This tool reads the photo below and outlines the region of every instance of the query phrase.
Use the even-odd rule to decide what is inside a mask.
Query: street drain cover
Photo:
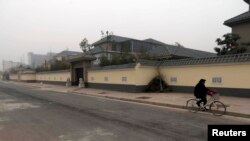
[[[137,97],[137,99],[150,99],[152,97],[141,96],[143,97]]]

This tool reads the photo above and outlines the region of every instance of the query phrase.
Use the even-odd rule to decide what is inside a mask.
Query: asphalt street
[[[241,118],[226,116],[216,117],[209,113],[191,113],[185,110],[155,106],[143,104],[113,100],[98,97],[67,93],[60,93],[51,91],[41,90],[37,88],[28,87],[0,81],[0,141],[170,141],[174,140],[203,141],[207,140],[207,124],[250,124],[250,119]]]

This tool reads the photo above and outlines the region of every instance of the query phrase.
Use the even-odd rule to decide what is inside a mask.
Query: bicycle
[[[191,112],[195,113],[199,111],[206,111],[206,110],[209,105],[209,109],[208,109],[213,115],[217,116],[221,116],[225,114],[226,112],[226,106],[220,101],[219,100],[219,93],[209,90],[211,91],[208,91],[207,95],[211,96],[210,97],[207,101],[208,102],[204,105],[202,101],[199,108],[198,104],[197,106],[197,102],[201,99],[198,98],[194,98],[190,99],[186,102],[186,108]]]

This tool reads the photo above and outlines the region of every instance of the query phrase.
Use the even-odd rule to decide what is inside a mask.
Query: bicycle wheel
[[[186,104],[186,108],[191,112],[196,113],[199,109],[198,105],[197,104],[196,105],[197,101],[196,99],[192,99],[188,100]]]
[[[213,114],[213,115],[217,116],[221,116],[225,114],[226,112],[226,108],[224,104],[222,102],[218,101],[215,101],[211,103],[210,106],[210,110]]]

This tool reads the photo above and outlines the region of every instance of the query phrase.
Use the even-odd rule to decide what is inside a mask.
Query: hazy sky
[[[0,0],[0,59],[19,61],[27,58],[27,52],[32,52],[42,54],[50,51],[55,52],[59,52],[68,48],[69,50],[80,51],[79,42],[85,37],[92,43],[101,37],[100,30],[108,30],[117,35],[139,39],[153,38],[166,43],[171,44],[178,42],[189,48],[213,52],[213,48],[216,46],[215,39],[226,33],[231,32],[230,28],[223,25],[224,21],[232,17],[240,14],[248,10],[248,5],[242,0]]]

